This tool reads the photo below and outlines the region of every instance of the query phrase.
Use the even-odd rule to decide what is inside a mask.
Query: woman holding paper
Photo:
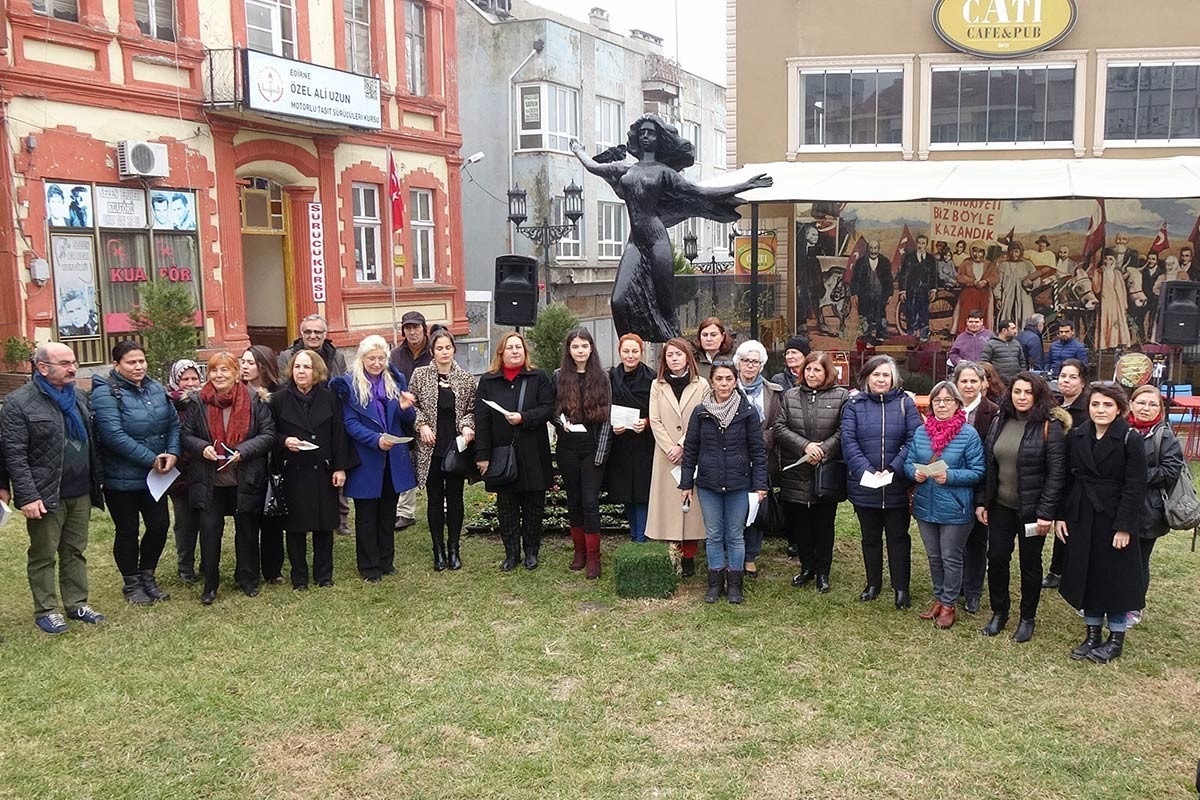
[[[651,389],[656,376],[653,370],[643,363],[645,344],[637,334],[629,333],[621,337],[618,343],[618,353],[621,363],[608,371],[611,388],[613,412],[613,442],[605,473],[605,487],[609,502],[624,504],[632,542],[645,542],[655,445],[653,435],[649,428],[649,409]],[[623,419],[617,420],[617,413],[623,414]]]
[[[235,582],[249,598],[259,595],[259,553],[256,525],[265,501],[269,453],[275,442],[275,427],[269,408],[240,382],[240,363],[231,353],[221,352],[212,356],[207,363],[208,380],[200,390],[199,401],[191,403],[184,414],[181,437],[184,449],[192,456],[189,472],[189,490],[192,509],[200,515],[200,538],[204,584],[201,602],[208,606],[214,602],[219,585],[221,544],[226,516],[233,515],[235,528]]]
[[[1020,622],[1012,639],[1027,643],[1033,635],[1042,582],[1042,548],[1057,515],[1066,477],[1065,456],[1065,433],[1071,426],[1069,414],[1057,405],[1044,378],[1024,370],[1015,375],[985,442],[986,479],[975,490],[976,519],[989,527],[988,558],[988,582],[992,616],[981,632],[987,636],[997,636],[1007,624],[1010,607],[1010,562],[1016,541],[1020,567]]]
[[[917,486],[913,495],[913,513],[926,548],[933,587],[933,604],[919,616],[923,619],[932,619],[939,628],[949,628],[954,624],[957,600],[962,587],[963,555],[967,538],[976,522],[973,512],[973,488],[984,478],[984,454],[982,442],[975,428],[968,423],[962,396],[952,382],[944,381],[935,385],[930,392],[931,412],[915,433],[906,455],[905,474]]]
[[[801,587],[815,579],[819,593],[829,593],[834,541],[834,525],[838,503],[846,497],[844,481],[833,493],[817,484],[817,467],[822,464],[829,465],[822,469],[839,469],[844,477],[845,467],[839,464],[842,455],[840,437],[844,407],[849,397],[847,389],[836,385],[836,372],[830,356],[826,352],[815,351],[804,357],[800,369],[800,384],[783,394],[780,413],[774,424],[774,438],[779,447],[780,473],[780,498],[784,505],[789,529],[797,539],[802,568],[792,581],[792,586]]]
[[[904,392],[896,363],[890,356],[880,355],[867,360],[859,374],[859,393],[847,402],[842,422],[841,443],[848,470],[848,493],[860,523],[867,584],[860,596],[860,601],[872,601],[879,595],[882,584],[884,535],[886,531],[888,563],[897,610],[910,608],[911,537],[909,533],[910,515],[907,491],[908,483],[903,472],[908,446],[921,421],[915,401]]]
[[[521,550],[524,543],[526,569],[534,569],[538,563],[547,490],[554,483],[547,425],[554,413],[555,395],[550,379],[545,372],[532,366],[525,339],[520,333],[512,332],[501,337],[488,372],[481,377],[477,390],[474,414],[476,425],[476,462],[487,489],[497,494],[497,520],[506,556],[499,569],[506,572],[514,570],[521,561]]]
[[[756,496],[755,508],[765,499],[768,488],[767,452],[764,444],[760,420],[750,401],[736,389],[737,377],[733,363],[718,360],[710,371],[712,388],[693,412],[685,439],[681,468],[680,499],[685,506],[691,505],[695,493],[704,512],[708,569],[708,588],[704,598],[706,603],[715,603],[727,583],[729,603],[743,603],[744,529],[751,514],[750,496]]]
[[[399,494],[415,487],[416,483],[409,447],[412,438],[409,432],[416,418],[415,397],[407,391],[407,382],[402,374],[389,364],[390,347],[382,336],[370,335],[362,340],[346,373],[333,379],[329,385],[341,400],[345,429],[353,443],[360,465],[349,470],[343,491],[346,497],[355,500],[356,561],[359,574],[369,583],[378,583],[384,575],[394,574],[394,536],[395,508]]]
[[[309,587],[306,532],[311,531],[313,556],[312,576],[320,587],[333,586],[333,532],[339,521],[338,490],[346,483],[346,470],[357,463],[345,433],[342,411],[337,397],[327,385],[328,367],[316,351],[302,348],[291,356],[286,384],[272,397],[271,406],[277,434],[276,467],[283,476],[282,484],[286,515],[280,519],[286,538],[291,582],[294,590],[303,591]]]
[[[764,379],[762,371],[767,361],[767,350],[758,340],[747,340],[737,347],[733,359],[738,375],[738,389],[750,402],[758,417],[768,456],[768,476],[773,485],[778,476],[779,464],[774,447],[773,425],[779,415],[782,387]],[[763,529],[756,523],[747,526],[744,535],[746,548],[744,569],[745,577],[757,578],[756,560],[762,550]]]
[[[571,331],[566,338],[561,367],[554,372],[553,381],[555,393],[554,423],[557,429],[557,459],[566,495],[574,555],[570,568],[575,571],[586,567],[586,578],[597,579],[600,575],[600,520],[599,495],[612,434],[610,425],[611,385],[601,366],[590,334],[583,328]],[[536,567],[536,552],[530,567],[528,552],[526,568]]]
[[[417,485],[426,489],[428,526],[430,531],[435,571],[461,569],[460,539],[465,514],[463,496],[465,477],[444,472],[442,468],[443,458],[453,449],[464,450],[471,447],[475,437],[474,411],[476,384],[474,377],[460,367],[455,360],[456,342],[449,330],[440,327],[429,337],[433,363],[416,369],[412,376],[412,391],[417,401]],[[443,535],[448,528],[448,541]]]
[[[165,492],[181,451],[179,418],[163,386],[147,375],[147,361],[143,346],[135,341],[122,341],[112,348],[113,367],[107,377],[93,379],[92,402],[96,435],[105,472],[104,488],[105,500],[114,523],[113,556],[124,582],[123,592],[127,602],[145,604],[169,598],[156,582],[155,571],[165,545],[170,521]],[[148,479],[157,478],[163,485],[154,493],[148,485]],[[146,531],[139,540],[139,516]]]

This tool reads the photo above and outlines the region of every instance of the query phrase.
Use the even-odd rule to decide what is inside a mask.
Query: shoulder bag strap
[[[530,379],[529,376],[525,376],[523,380],[519,391],[517,407],[515,410],[519,413],[523,413],[523,401],[525,396],[528,383]],[[513,437],[513,444],[515,445],[523,428],[519,427],[518,428]]]

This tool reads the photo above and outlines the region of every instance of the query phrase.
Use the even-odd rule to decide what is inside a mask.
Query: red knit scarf
[[[218,394],[210,382],[204,384],[199,395],[206,408],[208,427],[215,443],[223,443],[232,448],[244,440],[249,430],[251,397],[245,386],[239,383],[234,385],[229,392],[223,395]],[[228,429],[225,424],[223,409],[231,408]]]
[[[932,451],[935,457],[940,456],[944,449],[957,435],[966,422],[966,415],[961,406],[952,417],[945,420],[939,420],[932,412],[925,418],[925,428],[930,440]]]
[[[1161,410],[1154,419],[1148,422],[1142,422],[1136,419],[1132,412],[1128,414],[1127,419],[1130,425],[1141,434],[1145,436],[1153,427],[1161,422],[1163,418],[1163,413]]]

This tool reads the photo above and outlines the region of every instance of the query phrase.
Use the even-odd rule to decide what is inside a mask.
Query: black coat
[[[821,446],[828,461],[842,461],[840,436],[843,410],[849,396],[847,389],[837,386],[814,390],[802,385],[783,393],[780,413],[774,424],[774,440],[778,447],[780,468],[789,466],[804,456],[807,445],[814,442]],[[816,497],[815,466],[806,463],[780,472],[777,482],[780,488],[780,499],[786,502],[810,504],[829,502]]]
[[[999,406],[990,400],[986,396],[981,398],[979,405],[975,408],[975,415],[972,423],[980,437],[981,441],[986,442],[992,424],[999,412]]]
[[[1144,608],[1145,594],[1137,529],[1141,517],[1146,489],[1147,471],[1142,437],[1123,419],[1116,419],[1101,438],[1096,438],[1094,425],[1089,421],[1068,435],[1069,490],[1060,506],[1058,518],[1067,524],[1070,549],[1059,592],[1073,607],[1114,614]],[[1119,550],[1112,545],[1116,531],[1131,533],[1129,545]]]
[[[1017,471],[1020,507],[1018,511],[1021,521],[1027,523],[1040,519],[1055,520],[1064,489],[1066,476],[1066,443],[1063,425],[1056,416],[1052,416],[1046,421],[1029,420],[1026,424],[1019,447]],[[1005,423],[1004,414],[999,414],[988,432],[985,442],[986,480],[975,489],[975,505],[990,508],[995,499],[998,485],[998,467],[995,460],[994,445]]]
[[[245,439],[234,448],[242,455],[237,466],[237,495],[236,512],[241,513],[261,513],[265,499],[269,454],[275,442],[275,428],[270,408],[251,392],[250,422]],[[181,435],[181,446],[192,458],[189,468],[189,506],[195,510],[204,510],[212,500],[216,470],[220,463],[205,459],[202,454],[204,449],[213,443],[207,420],[207,405],[198,398],[185,409]]]
[[[488,491],[542,492],[551,487],[554,476],[546,423],[550,421],[554,406],[554,392],[549,377],[541,369],[525,369],[510,383],[501,372],[485,373],[480,379],[476,395],[474,415],[476,424],[476,460],[489,462],[494,447],[512,444],[515,438],[518,473],[517,482],[503,486],[485,485]],[[507,410],[522,412],[522,423],[517,426],[510,425],[501,414],[484,403],[489,399]],[[523,403],[517,408],[521,384],[527,385]]]
[[[1142,538],[1156,538],[1169,532],[1170,527],[1166,519],[1163,492],[1169,492],[1181,475],[1188,469],[1179,440],[1164,421],[1152,428],[1152,432],[1143,438],[1147,469],[1147,488],[1144,505],[1137,529],[1138,536]]]
[[[693,485],[716,492],[768,490],[767,454],[762,432],[762,424],[755,409],[745,397],[738,393],[738,408],[728,426],[722,431],[715,418],[702,404],[695,408],[687,428],[682,463],[680,489],[691,489]]]
[[[358,465],[358,458],[346,435],[341,404],[335,393],[323,383],[311,389],[312,401],[308,407],[287,387],[271,396],[270,404],[276,432],[276,445],[274,453],[274,469],[282,474],[287,514],[282,521],[286,531],[330,531],[339,526],[338,490],[332,484],[332,472],[339,470],[346,471]],[[292,436],[317,445],[320,449],[294,452],[283,446],[284,439]]]
[[[648,423],[650,389],[656,375],[647,365],[641,363],[627,379],[624,365],[617,365],[609,370],[613,404],[638,408],[641,419],[647,420],[646,429],[640,434],[626,428],[624,433],[613,435],[611,450],[606,466],[605,481],[608,502],[617,503],[647,505],[649,501],[655,443]]]

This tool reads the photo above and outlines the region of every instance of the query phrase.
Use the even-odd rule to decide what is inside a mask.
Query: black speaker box
[[[510,254],[497,257],[495,263],[494,318],[497,324],[520,326],[530,326],[536,324],[538,308],[538,264],[534,257]]]
[[[1158,343],[1190,346],[1200,344],[1200,282],[1184,281],[1170,281],[1165,283],[1160,291],[1157,339]]]

